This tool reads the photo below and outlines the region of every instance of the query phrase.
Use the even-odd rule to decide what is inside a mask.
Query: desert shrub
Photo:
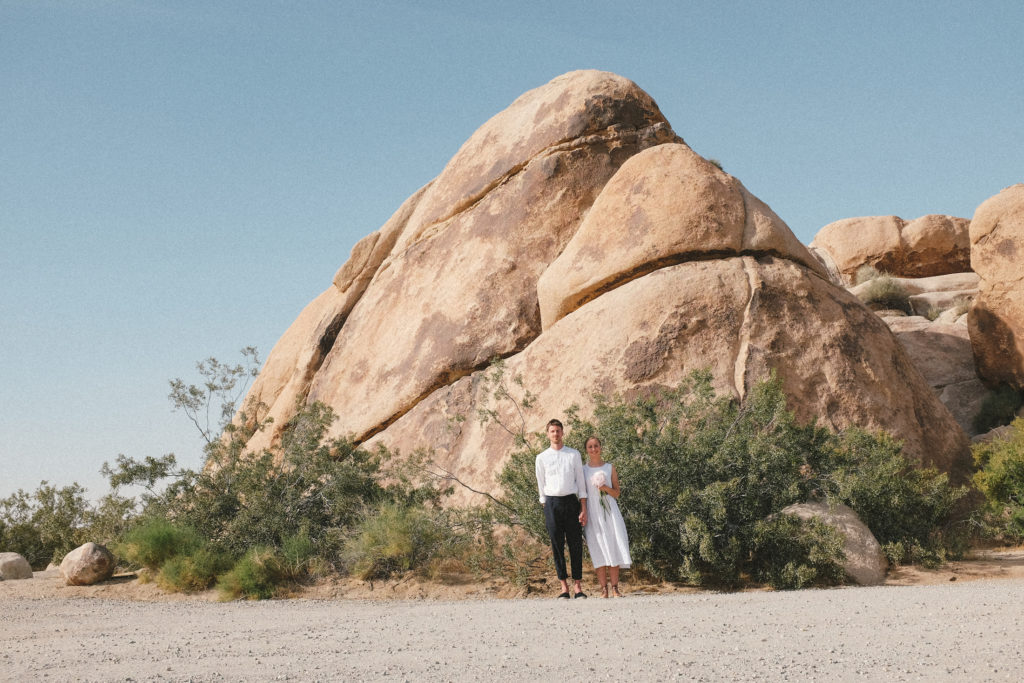
[[[345,546],[343,553],[345,564],[352,573],[364,579],[385,578],[393,574],[423,568],[432,560],[441,556],[458,541],[445,522],[444,513],[421,506],[412,506],[390,503],[367,513]]]
[[[164,561],[156,577],[157,584],[166,590],[177,592],[195,592],[205,590],[215,583],[217,576],[229,570],[233,566],[232,558],[225,552],[216,550],[208,545],[203,545],[186,554],[175,555]]]
[[[251,432],[228,426],[222,438],[209,443],[207,467],[197,473],[178,469],[172,455],[140,462],[121,457],[110,473],[113,485],[140,484],[153,491],[146,499],[145,514],[194,529],[199,537],[237,558],[254,548],[270,549],[282,563],[273,577],[324,569],[336,559],[349,530],[363,521],[363,512],[391,501],[422,506],[439,499],[445,491],[403,467],[384,448],[372,452],[355,446],[349,439],[328,439],[325,433],[336,417],[326,405],[316,403],[301,407],[283,432],[280,450],[249,454],[243,451]],[[164,479],[172,480],[161,492],[155,484]]]
[[[164,518],[153,517],[130,530],[116,547],[117,554],[129,563],[152,570],[158,570],[170,559],[179,555],[188,555],[202,548],[205,541],[196,530],[188,526],[171,522]]]
[[[842,536],[835,528],[816,519],[805,520],[791,515],[781,514],[757,522],[754,530],[752,546],[752,574],[754,579],[778,590],[795,589],[819,585],[835,585],[843,582],[845,578]]]
[[[813,423],[801,424],[787,408],[781,382],[773,376],[754,385],[742,401],[716,395],[708,372],[697,372],[673,390],[629,401],[597,397],[592,421],[579,420],[571,410],[566,443],[575,447],[590,434],[598,434],[624,485],[620,501],[629,532],[634,565],[658,580],[683,580],[700,585],[734,587],[757,575],[782,585],[832,581],[836,576],[829,568],[828,539],[807,530],[805,542],[781,544],[765,521],[792,503],[820,500],[850,505],[898,561],[932,561],[957,553],[966,532],[965,487],[952,487],[944,474],[916,467],[903,455],[900,443],[885,435],[849,430],[835,434]],[[506,488],[502,501],[523,508],[522,520],[531,509],[538,510],[532,458],[513,456],[499,478]],[[757,555],[760,551],[776,553],[769,558]]]
[[[981,434],[987,432],[996,427],[1009,424],[1014,420],[1017,412],[1024,403],[1024,394],[1010,386],[1002,384],[986,396],[972,422],[975,433]]]
[[[91,508],[85,496],[85,489],[76,483],[69,486],[58,488],[43,480],[35,492],[28,493],[20,489],[12,495],[0,500],[0,551],[21,553],[35,570],[43,569],[50,562],[60,562],[66,553],[88,540],[88,526]]]
[[[282,565],[280,557],[273,548],[258,546],[251,549],[227,572],[219,577],[216,585],[222,600],[233,600],[241,598],[256,599],[270,599],[289,578],[287,571]]]
[[[866,288],[858,295],[862,302],[884,309],[900,310],[908,314],[913,313],[908,294],[903,286],[895,279],[888,275],[881,275],[872,279]]]
[[[1024,419],[1016,419],[1012,424],[1013,429],[1007,437],[977,444],[971,448],[977,469],[972,482],[984,496],[986,504],[982,514],[982,521],[989,533],[999,539],[1016,543],[1024,541]]]
[[[870,280],[873,280],[884,275],[880,271],[873,266],[865,264],[858,268],[854,276],[854,285],[859,285]]]
[[[715,158],[708,158],[707,161],[720,170],[724,171],[721,161]]]
[[[957,318],[958,318],[969,311],[972,303],[972,298],[968,296],[959,296],[954,299],[953,305],[953,309]]]
[[[826,478],[831,497],[850,506],[871,530],[893,564],[910,562],[934,565],[962,554],[966,547],[970,530],[969,518],[971,501],[966,486],[951,487],[947,475],[932,468],[916,466],[903,455],[901,442],[884,433],[871,433],[853,427],[837,434],[829,441]]]

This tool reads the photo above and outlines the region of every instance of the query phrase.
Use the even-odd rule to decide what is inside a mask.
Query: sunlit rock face
[[[972,266],[980,277],[979,293],[969,313],[968,324],[979,374],[992,385],[1004,383],[1024,390],[1024,184],[1015,184],[979,205],[970,224],[971,258]]]
[[[943,215],[928,215],[909,221],[892,215],[846,218],[826,225],[817,234],[809,247],[828,266],[832,266],[845,284],[851,284],[859,268],[869,266],[889,274],[910,278],[918,278],[970,271],[969,219]]]
[[[773,369],[782,380],[792,407],[805,419],[816,417],[835,428],[856,425],[889,430],[905,441],[908,454],[954,472],[966,466],[966,438],[884,323],[843,288],[835,286],[818,260],[796,239],[783,221],[736,179],[700,157],[674,133],[650,97],[630,81],[609,73],[579,70],[526,93],[480,128],[435,179],[405,202],[381,230],[358,243],[328,289],[308,306],[273,349],[249,396],[265,401],[276,422],[250,442],[252,449],[273,444],[298,403],[323,400],[339,414],[331,433],[407,451],[420,447],[434,448],[436,461],[476,488],[494,490],[495,477],[512,449],[512,437],[499,423],[478,424],[477,408],[492,406],[507,425],[520,425],[519,411],[509,403],[493,403],[484,379],[492,358],[505,358],[508,376],[520,375],[537,400],[521,414],[527,429],[535,430],[573,404],[588,412],[595,392],[633,396],[675,385],[695,369],[710,368],[717,389],[740,397]]]

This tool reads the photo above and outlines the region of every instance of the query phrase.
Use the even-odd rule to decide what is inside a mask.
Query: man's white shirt
[[[574,494],[582,499],[587,497],[586,486],[580,452],[574,449],[563,445],[558,451],[550,447],[536,456],[535,469],[541,504],[545,503],[547,496],[562,496]]]

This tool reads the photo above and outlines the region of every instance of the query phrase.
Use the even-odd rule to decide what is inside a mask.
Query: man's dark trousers
[[[545,522],[551,543],[558,580],[566,580],[568,576],[566,569],[564,553],[566,542],[568,543],[572,576],[573,580],[582,580],[582,528],[579,521],[581,505],[576,495],[547,496],[544,504]]]

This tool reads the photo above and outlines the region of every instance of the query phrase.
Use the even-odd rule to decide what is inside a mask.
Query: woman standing
[[[588,547],[604,597],[609,597],[609,587],[614,597],[622,597],[618,589],[619,569],[631,567],[627,531],[616,501],[621,491],[616,470],[612,464],[603,461],[601,443],[595,435],[586,441],[586,449],[589,461],[584,467],[584,472],[590,504],[590,516],[584,531]]]

